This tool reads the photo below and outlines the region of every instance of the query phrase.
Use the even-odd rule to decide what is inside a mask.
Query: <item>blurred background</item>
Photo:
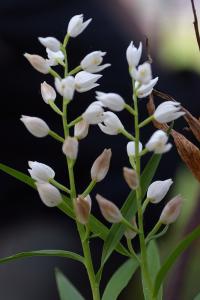
[[[112,67],[105,70],[98,89],[105,92],[117,92],[131,103],[131,87],[125,55],[126,49],[132,39],[137,46],[140,40],[145,44],[145,36],[149,38],[151,54],[153,61],[153,74],[160,77],[156,88],[171,95],[197,117],[199,117],[199,109],[200,55],[195,37],[191,5],[189,0],[87,0],[83,1],[47,0],[0,0],[0,49],[1,95],[0,121],[1,157],[0,162],[27,173],[27,160],[38,161],[50,165],[56,172],[56,179],[62,183],[66,181],[65,161],[60,148],[60,144],[50,138],[38,139],[30,135],[19,120],[21,115],[38,116],[45,120],[54,131],[62,133],[62,128],[59,119],[42,100],[40,93],[40,83],[46,80],[53,84],[50,76],[45,76],[32,69],[23,56],[23,52],[45,55],[45,50],[38,41],[37,37],[54,36],[62,40],[66,32],[69,20],[74,15],[83,13],[86,19],[92,17],[93,21],[83,34],[69,42],[69,57],[70,67],[75,68],[86,54],[95,50],[107,51],[105,62],[111,63]],[[27,250],[50,249],[61,249],[72,250],[82,253],[74,224],[56,209],[49,209],[42,204],[37,193],[6,175],[0,172],[0,192],[1,198],[0,221],[0,257]],[[86,299],[91,299],[85,272],[79,264],[67,260],[51,258],[34,258],[0,266],[0,300],[58,300],[53,268],[58,266],[80,290]],[[93,126],[87,139],[81,142],[80,153],[76,168],[76,176],[78,192],[82,192],[90,180],[90,169],[93,162],[105,147],[112,147],[113,157],[110,172],[104,181],[97,185],[93,194],[97,192],[112,200],[120,207],[129,191],[122,177],[122,167],[129,164],[126,152],[126,140],[118,136],[105,136],[98,128]],[[183,166],[175,148],[163,157],[156,179],[160,180],[172,177],[177,180],[172,194],[181,193],[185,199],[184,210],[180,219],[161,241],[162,257],[166,255],[177,241],[200,220],[200,196],[198,183]],[[197,242],[179,261],[169,277],[165,292],[167,300],[181,299],[186,300],[192,299],[199,290],[200,263],[198,257],[200,242]],[[84,111],[88,104],[94,101],[94,90],[86,93],[76,95],[70,109],[69,115],[71,120]],[[126,292],[122,294],[121,299],[141,299],[139,282],[136,274]],[[165,201],[158,206],[149,208],[145,217],[147,232],[157,220]],[[124,260],[114,254],[104,272],[103,288],[117,266]],[[182,120],[174,127],[195,143],[191,133],[185,130],[186,123]],[[95,260],[98,264],[102,244],[95,241],[92,245]],[[131,131],[132,121],[126,113],[120,113],[120,118],[127,129]],[[141,139],[144,144],[153,131],[153,126],[148,126]],[[142,119],[147,115],[145,98],[140,105]],[[98,209],[94,203],[93,213],[101,218]],[[200,18],[200,2],[196,1],[197,12]],[[144,46],[143,61],[147,59]],[[161,99],[155,98],[156,104],[160,103]]]

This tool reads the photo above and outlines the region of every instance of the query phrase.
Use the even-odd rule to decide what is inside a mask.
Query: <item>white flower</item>
[[[89,125],[84,119],[82,120],[76,124],[75,123],[74,130],[74,135],[77,139],[81,140],[79,139],[84,139],[88,134],[89,129]]]
[[[82,115],[83,119],[89,124],[97,124],[103,121],[104,115],[103,116],[104,111],[102,107],[101,102],[97,101],[91,103],[86,110]]]
[[[119,209],[114,203],[110,201],[98,194],[96,196],[97,203],[98,201],[99,207],[100,209],[102,214],[107,221],[111,223],[117,223],[121,222],[123,218],[121,213]]]
[[[48,105],[49,101],[55,101],[56,97],[56,93],[54,89],[51,85],[47,84],[45,80],[41,85],[41,93],[42,97],[46,104],[47,103]]]
[[[83,22],[83,14],[79,14],[81,15],[77,15],[73,16],[69,22],[67,32],[70,37],[76,37],[84,31],[87,26],[88,26],[92,19],[88,19],[87,21]]]
[[[149,140],[146,145],[146,147],[149,151],[153,151],[157,154],[161,154],[167,152],[171,149],[172,145],[171,143],[167,143],[168,139],[168,135],[163,131],[162,130],[159,130],[155,131]]]
[[[104,112],[103,117],[103,124],[98,124],[98,125],[102,131],[103,132],[109,135],[116,135],[121,131],[119,130],[124,129],[124,127],[120,120],[117,116],[117,115],[112,112],[108,111],[109,112]]]
[[[80,71],[82,72],[77,73],[75,77],[75,87],[76,91],[81,92],[79,93],[85,92],[94,88],[97,86],[99,86],[100,85],[96,83],[97,80],[103,76],[99,74],[92,74],[88,72],[84,71]]]
[[[59,94],[68,100],[72,100],[74,95],[75,87],[75,80],[73,76],[69,76],[65,78],[60,80],[59,78],[55,78],[55,86]]]
[[[126,57],[128,62],[130,71],[137,66],[140,60],[142,52],[142,45],[141,41],[138,48],[136,48],[133,44],[133,42],[131,42],[127,49],[126,53]]]
[[[169,189],[173,182],[172,179],[166,179],[168,180],[160,181],[156,181],[151,184],[148,189],[147,194],[147,198],[149,198],[151,203],[159,203],[166,195]]]
[[[159,220],[161,223],[167,225],[172,223],[176,221],[176,220],[180,214],[183,201],[180,195],[175,197],[167,203],[162,212]]]
[[[105,52],[99,51],[95,51],[91,53],[90,53],[87,55],[85,57],[81,62],[81,64],[80,64],[83,70],[84,70],[91,73],[96,73],[101,71],[106,68],[110,66],[110,64],[99,65],[102,63],[103,59],[103,56],[107,53]]]
[[[128,156],[135,156],[135,142],[133,141],[131,141],[127,143],[127,152]],[[139,142],[139,153],[142,151],[143,147],[141,142]]]
[[[43,183],[48,182],[49,179],[53,179],[55,177],[55,173],[53,169],[50,167],[42,163],[40,163],[36,161],[29,161],[28,164],[30,168],[28,170],[30,174],[33,179],[40,183]]]
[[[43,46],[49,49],[54,52],[56,52],[60,50],[60,48],[61,44],[59,40],[53,37],[49,37],[43,38],[44,37],[39,37],[38,39]]]
[[[163,123],[167,123],[177,119],[178,118],[184,115],[185,113],[181,111],[181,107],[180,103],[172,101],[168,101],[161,103],[156,109],[154,113],[154,117],[158,122]]]
[[[110,166],[110,162],[112,154],[111,149],[104,149],[104,150],[97,158],[94,162],[91,169],[91,179],[97,181],[95,182],[99,182],[103,180],[107,174]]]
[[[72,137],[68,136],[65,140],[63,144],[62,150],[63,152],[67,157],[68,158],[72,160],[76,160],[78,153],[78,148],[79,144],[76,138],[74,137]]]
[[[35,117],[26,116],[22,115],[22,117],[20,119],[24,124],[28,131],[33,135],[40,138],[43,137],[47,136],[49,132],[49,127],[46,122],[39,118]]]
[[[54,66],[58,65],[58,61],[63,61],[64,59],[64,54],[60,50],[56,52],[51,51],[50,49],[46,48],[46,51],[48,56],[48,60],[47,60],[50,66]]]
[[[42,201],[46,206],[50,207],[54,207],[59,205],[62,201],[62,197],[58,189],[52,185],[48,183],[36,183],[36,186],[40,197]]]
[[[24,56],[29,62],[33,67],[34,68],[38,71],[44,74],[45,74],[49,73],[50,65],[48,61],[42,57],[38,55],[25,53]]]
[[[136,80],[142,84],[147,84],[152,80],[152,76],[151,65],[147,62],[144,63],[138,66],[137,70],[132,73],[132,77]]]
[[[108,93],[98,92],[97,90],[96,95],[96,99],[102,102],[103,106],[104,106],[114,111],[120,111],[124,109],[125,103],[125,102],[121,96],[115,93]]]
[[[155,78],[151,80],[150,81],[150,82],[146,84],[142,84],[137,90],[137,94],[138,98],[142,98],[146,97],[151,94],[152,91],[154,86],[155,86],[158,80],[158,77]],[[136,88],[139,84],[139,82],[136,82],[135,84]]]
[[[85,198],[80,195],[73,201],[73,202],[75,214],[78,221],[79,222],[84,225],[88,223],[89,218],[91,210],[91,207],[92,203],[90,195],[87,195]]]

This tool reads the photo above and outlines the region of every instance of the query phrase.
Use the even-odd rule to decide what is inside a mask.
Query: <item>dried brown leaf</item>
[[[183,107],[183,111],[187,114],[185,114],[184,117],[188,124],[190,129],[198,141],[200,142],[200,121],[192,115],[189,111],[184,108]]]

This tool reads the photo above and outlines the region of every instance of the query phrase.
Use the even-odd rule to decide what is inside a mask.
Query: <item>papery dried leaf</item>
[[[199,182],[200,182],[200,151],[197,147],[181,134],[177,132],[174,130],[172,130],[171,135],[173,136],[176,147],[180,156],[183,161],[187,166]]]
[[[176,103],[176,100],[170,95],[163,92],[159,91],[155,89],[153,89],[153,94],[165,100],[170,101],[175,101]]]
[[[190,129],[198,141],[200,142],[200,121],[196,118],[187,110],[183,107],[183,110],[186,114],[183,116],[187,122],[190,128]]]

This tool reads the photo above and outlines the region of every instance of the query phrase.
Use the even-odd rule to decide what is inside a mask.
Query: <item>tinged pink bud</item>
[[[84,199],[81,195],[74,199],[74,209],[76,217],[78,221],[79,222],[84,225],[88,223],[89,218],[91,210],[91,199],[89,195],[87,195]]]
[[[89,125],[84,119],[82,120],[76,124],[75,123],[74,130],[74,136],[78,139],[80,140],[85,138],[88,134],[89,129]]]
[[[133,239],[137,234],[138,233],[130,229],[126,229],[126,230],[124,234],[127,239]],[[134,217],[130,223],[131,223],[131,226],[132,224],[134,228],[137,228],[137,225],[135,217]]]
[[[102,214],[107,221],[111,223],[118,223],[122,221],[123,217],[119,209],[115,204],[101,196],[102,195],[97,194],[96,197],[96,199],[98,203]]]
[[[124,167],[123,170],[123,175],[126,182],[130,188],[131,189],[135,190],[138,187],[139,183],[138,176],[136,171],[130,168]]]
[[[97,157],[97,158],[94,162],[91,169],[91,179],[97,182],[99,182],[103,180],[107,174],[108,170],[109,170],[111,157],[112,154],[111,149],[104,149],[104,150],[101,154],[101,155]]]
[[[161,214],[160,219],[159,221],[163,224],[167,225],[172,223],[176,221],[176,220],[180,214],[181,209],[183,201],[181,196],[179,195],[169,201],[164,208]]]
[[[33,67],[34,68],[38,71],[44,74],[50,73],[49,72],[50,67],[48,61],[46,60],[42,57],[38,55],[31,54],[25,53],[24,56],[29,62]]]
[[[40,138],[44,137],[48,135],[50,129],[46,122],[40,118],[27,116],[22,115],[22,117],[20,119],[23,123],[29,132],[36,137]]]
[[[67,137],[65,140],[62,148],[63,152],[67,157],[68,158],[74,160],[76,160],[78,153],[78,142],[76,138],[74,137]]]
[[[50,85],[45,82],[47,81],[44,81],[41,85],[41,93],[42,97],[46,104],[47,103],[48,105],[49,101],[55,101],[56,97],[56,93],[54,88]]]

